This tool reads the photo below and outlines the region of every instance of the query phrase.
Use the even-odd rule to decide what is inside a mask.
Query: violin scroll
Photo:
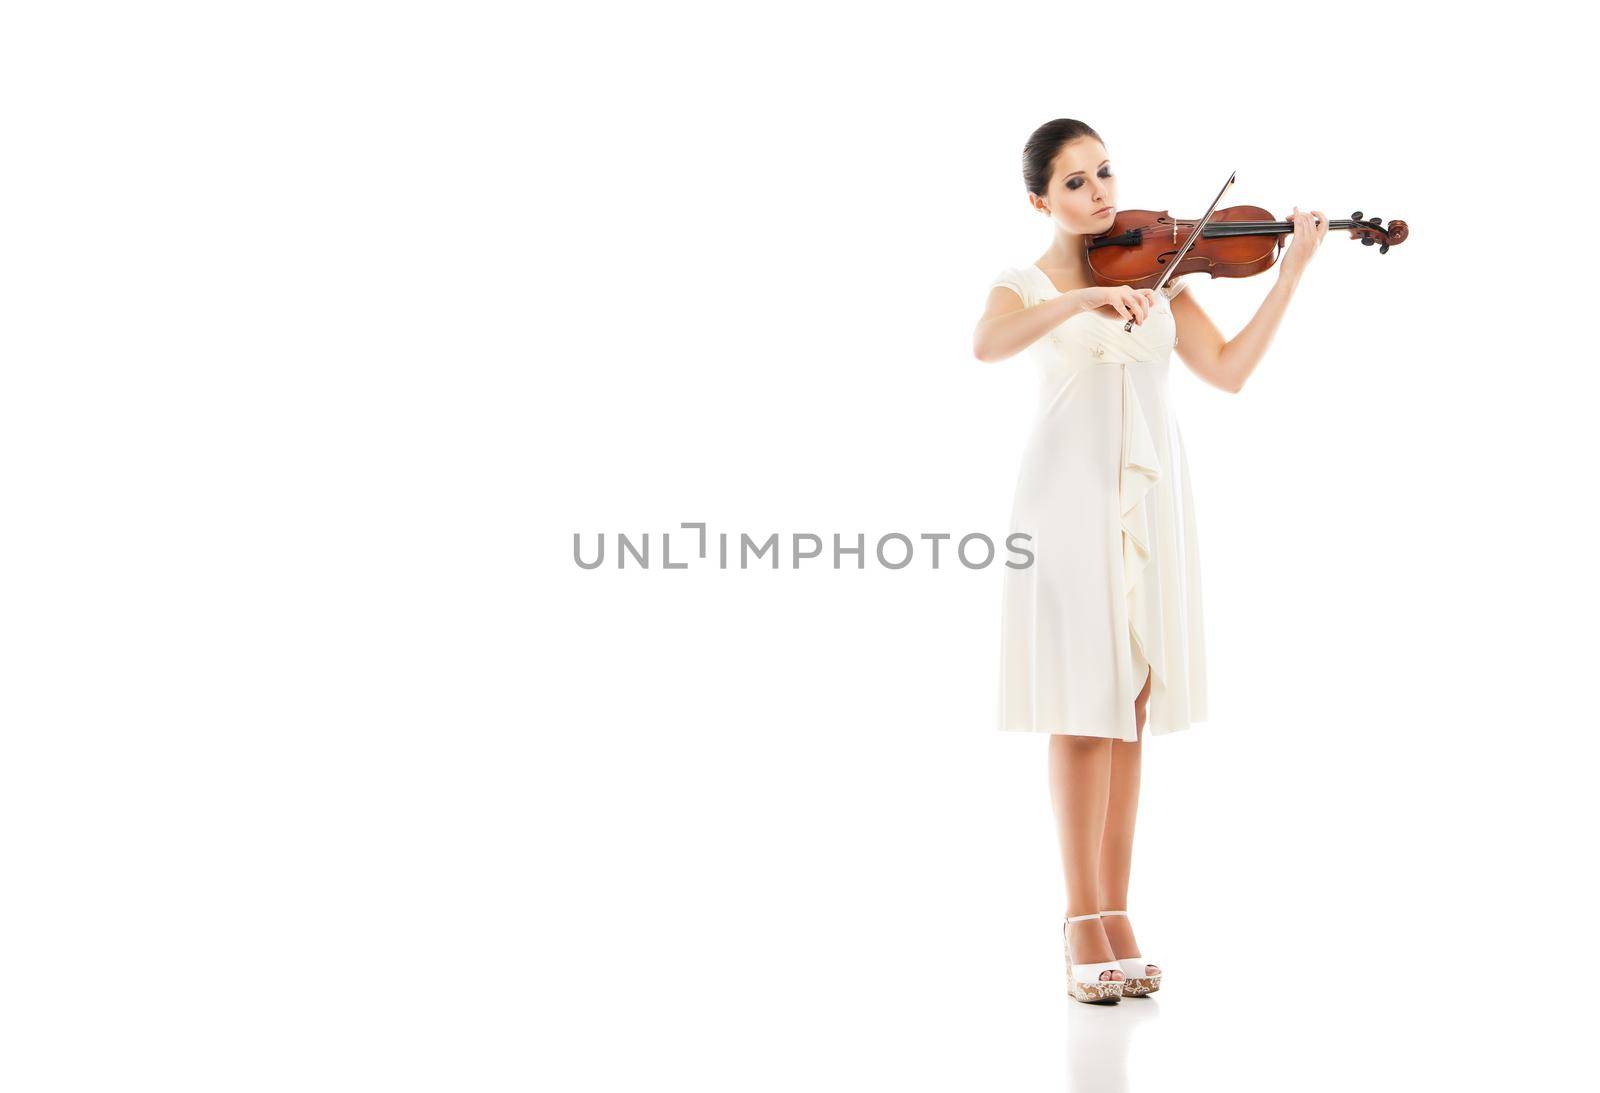
[[[1376,244],[1380,245],[1379,254],[1387,253],[1390,247],[1404,242],[1408,235],[1408,228],[1404,221],[1392,220],[1386,229],[1378,216],[1365,221],[1361,212],[1357,211],[1352,214],[1350,219],[1355,222],[1350,227],[1352,238],[1359,239],[1363,245],[1370,246]]]

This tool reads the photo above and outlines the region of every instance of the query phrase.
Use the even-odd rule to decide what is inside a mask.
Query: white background
[[[513,4],[15,5],[0,25],[0,368],[0,1086],[20,1090],[1201,1089],[1485,1088],[1577,1079],[1592,961],[1594,349],[1587,39],[1549,3],[1468,16],[1459,9],[1001,5],[944,15],[922,6],[603,6],[576,13]],[[969,339],[994,273],[1038,258],[1050,241],[1019,179],[1025,137],[1053,116],[1087,119],[1109,144],[1124,206],[1197,215],[1232,170],[1231,203],[1407,219],[1413,238],[1386,256],[1330,234],[1258,372],[1238,396],[1205,387],[1175,359],[1171,382],[1196,488],[1207,616],[1211,720],[1148,742],[1132,907],[1145,953],[1168,971],[1156,998],[1100,1009],[1066,999],[1058,938],[1063,899],[1040,738],[995,730],[1001,568],[787,569],[659,568],[660,534],[702,520],[716,534],[1003,533],[1036,388],[1030,360],[977,363]],[[578,569],[572,535],[652,535],[652,569]],[[1190,286],[1230,336],[1270,288],[1271,275]]]

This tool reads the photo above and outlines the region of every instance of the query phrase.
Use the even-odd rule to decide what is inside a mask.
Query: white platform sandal
[[[1159,965],[1148,964],[1140,955],[1135,957],[1121,960],[1117,962],[1125,977],[1123,991],[1124,997],[1138,997],[1147,995],[1160,989],[1161,973],[1158,969],[1152,973],[1151,968],[1159,969]],[[1118,915],[1127,917],[1127,910],[1109,910],[1100,912],[1101,916]]]
[[[1115,1003],[1122,997],[1125,980],[1106,978],[1110,973],[1117,972],[1126,975],[1121,962],[1115,960],[1085,964],[1076,964],[1072,962],[1068,932],[1071,923],[1101,917],[1098,913],[1067,917],[1063,926],[1063,933],[1069,991],[1074,999],[1088,1003],[1106,1002]]]

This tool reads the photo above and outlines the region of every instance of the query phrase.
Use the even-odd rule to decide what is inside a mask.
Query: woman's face
[[[1031,204],[1047,213],[1053,222],[1066,232],[1082,235],[1098,235],[1110,229],[1115,214],[1116,186],[1104,145],[1096,139],[1083,137],[1063,145],[1054,158],[1048,189],[1046,195],[1030,194]]]

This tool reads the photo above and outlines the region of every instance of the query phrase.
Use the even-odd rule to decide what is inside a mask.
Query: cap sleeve
[[[1020,270],[1013,268],[1009,268],[1000,272],[991,283],[991,288],[1004,287],[1011,289],[1021,300],[1024,306],[1031,306],[1034,302],[1026,279]]]

